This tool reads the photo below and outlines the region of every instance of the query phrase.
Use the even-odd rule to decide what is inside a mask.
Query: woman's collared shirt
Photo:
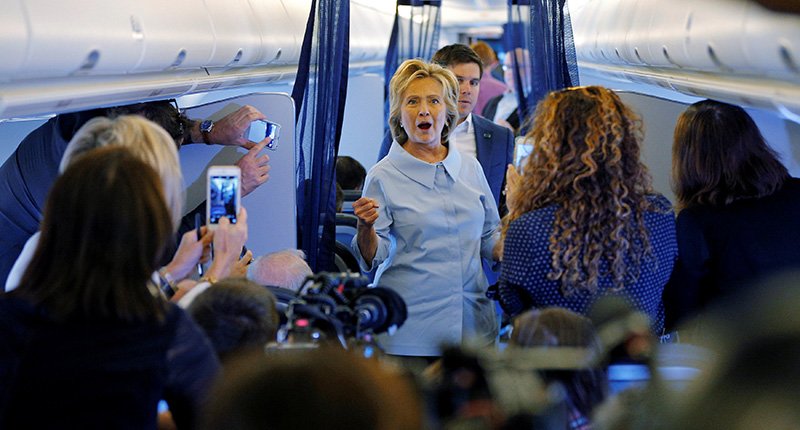
[[[394,289],[405,299],[408,309],[408,320],[393,336],[383,336],[379,341],[389,354],[429,356],[440,355],[441,343],[456,344],[475,338],[484,345],[493,342],[497,331],[493,302],[486,298],[485,293],[488,284],[481,265],[481,256],[490,259],[494,245],[499,236],[499,218],[492,194],[480,165],[475,158],[461,156],[458,151],[451,150],[442,162],[428,163],[416,158],[394,141],[387,156],[372,168],[366,178],[363,196],[377,200],[379,216],[374,225],[379,241],[371,267],[363,259],[355,236],[353,246],[363,271],[377,270],[374,284]]]

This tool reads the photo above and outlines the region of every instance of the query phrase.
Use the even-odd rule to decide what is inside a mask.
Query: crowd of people
[[[340,157],[335,168],[340,189],[362,195],[351,204],[358,230],[350,245],[363,273],[372,275],[372,284],[396,292],[407,307],[407,318],[377,338],[381,360],[369,359],[322,340],[311,348],[280,348],[288,318],[296,329],[310,324],[291,312],[294,303],[330,305],[330,315],[338,312],[335,301],[305,295],[312,272],[300,250],[284,250],[254,258],[246,249],[249,216],[242,206],[235,223],[223,217],[216,228],[196,227],[206,202],[185,214],[179,148],[192,142],[238,146],[248,150],[240,161],[243,197],[269,180],[269,157],[261,152],[270,138],[254,143],[242,137],[249,123],[265,116],[247,105],[210,126],[186,119],[172,103],[164,101],[59,115],[26,137],[0,171],[8,192],[0,201],[0,214],[11,227],[0,248],[0,269],[6,288],[0,299],[0,428],[362,428],[366,429],[471,428],[645,428],[658,417],[666,428],[701,428],[697,422],[736,424],[692,405],[671,417],[660,411],[638,420],[630,408],[650,411],[665,387],[655,384],[603,421],[592,418],[612,400],[607,365],[616,358],[647,363],[658,381],[652,358],[659,340],[677,334],[698,342],[711,338],[731,359],[722,370],[734,380],[739,364],[747,374],[761,375],[752,356],[758,349],[793,352],[796,328],[741,309],[741,296],[772,276],[800,266],[799,182],[791,177],[746,111],[711,99],[692,104],[679,118],[674,135],[672,169],[676,205],[654,190],[642,159],[643,121],[613,90],[598,86],[568,88],[545,95],[530,118],[513,118],[516,83],[508,72],[504,83],[492,75],[500,61],[487,44],[443,46],[430,60],[403,61],[389,84],[391,144],[368,172],[354,158]],[[797,303],[784,278],[759,289],[779,299],[752,300],[763,312]],[[734,309],[760,323],[763,330],[742,330],[748,343],[740,346],[721,323]],[[513,164],[514,138],[522,121],[530,124],[524,135],[534,148],[520,165]],[[775,411],[777,424],[794,422],[790,408],[754,405],[752,414]],[[503,355],[499,351],[500,308],[513,328]],[[722,396],[730,387],[718,377],[706,382],[705,391]],[[505,55],[506,64],[527,63],[525,51]],[[774,364],[791,374],[789,358]],[[202,278],[194,274],[198,263],[207,266]],[[343,285],[330,294],[344,297]],[[414,375],[418,363],[428,368]]]

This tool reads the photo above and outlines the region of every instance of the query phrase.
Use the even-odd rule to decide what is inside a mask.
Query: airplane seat
[[[357,224],[358,218],[354,215],[347,213],[336,213],[336,240],[348,246],[349,246],[357,231]]]
[[[341,272],[351,272],[360,274],[360,268],[357,259],[353,254],[349,246],[347,246],[337,240],[335,243],[334,256],[334,262],[338,271]]]
[[[343,206],[342,211],[347,214],[353,214],[352,203],[359,199],[362,194],[362,190],[343,190],[344,198]]]
[[[660,375],[666,386],[674,390],[679,391],[683,390],[688,384],[698,376],[702,368],[707,367],[712,357],[711,352],[701,347],[686,343],[670,343],[668,344],[661,344],[656,355],[656,363]]]
[[[669,343],[659,345],[653,360],[659,375],[665,386],[677,392],[684,390],[699,374],[702,368],[706,366],[711,357],[710,352],[703,348],[688,343]],[[636,363],[618,363],[609,365],[608,371],[609,387],[612,394],[618,393],[628,388],[645,386],[651,378],[650,369],[646,364]]]

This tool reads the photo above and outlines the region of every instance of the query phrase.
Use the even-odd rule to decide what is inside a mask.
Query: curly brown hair
[[[659,210],[645,196],[653,193],[648,170],[639,159],[643,131],[640,118],[624,104],[616,93],[603,87],[589,86],[568,89],[550,93],[539,104],[534,114],[533,126],[526,137],[535,142],[533,151],[525,163],[515,198],[515,205],[503,220],[501,246],[511,222],[530,211],[556,204],[555,218],[548,249],[552,254],[550,280],[560,281],[562,294],[568,297],[581,290],[596,293],[601,259],[608,261],[615,291],[639,278],[641,263],[653,255],[643,214],[649,210]]]

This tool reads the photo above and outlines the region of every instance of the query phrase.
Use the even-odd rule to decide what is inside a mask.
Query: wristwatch
[[[214,126],[214,122],[211,120],[203,120],[200,125],[200,130],[202,135],[203,141],[207,144],[211,144],[210,137],[210,133]]]

